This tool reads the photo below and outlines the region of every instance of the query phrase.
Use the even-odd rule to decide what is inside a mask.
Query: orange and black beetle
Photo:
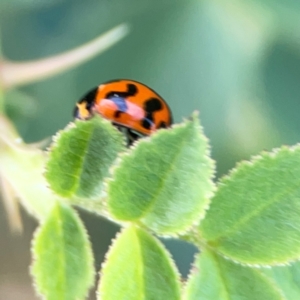
[[[94,114],[98,114],[106,119],[111,121],[120,131],[124,132],[128,140],[128,146],[140,137],[149,135],[158,129],[169,127],[172,123],[172,115],[169,107],[162,97],[149,87],[137,81],[124,79],[114,80],[101,84],[83,96],[77,104],[74,111],[74,117],[85,120],[91,118]]]

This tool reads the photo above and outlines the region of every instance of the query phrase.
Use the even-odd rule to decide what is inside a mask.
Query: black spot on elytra
[[[141,122],[142,126],[146,129],[150,129],[154,122],[154,116],[153,118],[154,112],[161,110],[163,108],[161,102],[162,101],[157,98],[151,98],[144,102],[144,109],[146,113],[146,115]]]
[[[127,91],[123,92],[117,91],[111,91],[106,94],[105,98],[108,99],[112,100],[118,107],[118,110],[114,113],[115,118],[119,118],[121,114],[127,111],[127,106],[125,100],[128,97],[136,95],[138,92],[136,85],[132,84],[127,84]]]
[[[119,118],[121,114],[122,112],[123,114],[123,111],[117,110],[114,114],[114,115],[115,118]]]
[[[158,126],[158,130],[160,128],[167,128],[167,126],[165,122],[163,121],[162,120]]]
[[[110,91],[110,92],[106,94],[106,99],[110,99],[114,97],[120,97],[124,98],[136,95],[138,91],[136,85],[132,84],[127,84],[127,91],[123,92],[117,91]]]

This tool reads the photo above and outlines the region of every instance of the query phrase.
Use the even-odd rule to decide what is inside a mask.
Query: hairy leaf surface
[[[64,204],[57,203],[46,221],[40,227],[37,232],[33,241],[33,254],[34,260],[32,269],[37,291],[48,300],[69,300],[84,299],[93,283],[94,276],[93,257],[90,243],[87,234],[81,221],[73,209]]]
[[[95,116],[91,120],[85,121],[77,121],[64,131],[60,133],[51,149],[50,156],[46,168],[46,178],[50,185],[51,189],[61,196],[68,197],[76,196],[86,198],[98,196],[102,186],[103,180],[108,174],[109,168],[117,157],[117,153],[123,149],[123,137],[110,123],[102,118]]]
[[[211,180],[214,172],[214,163],[208,156],[209,151],[207,139],[203,134],[196,115],[192,119],[167,130],[160,130],[149,139],[141,140],[129,154],[123,156],[114,172],[114,179],[109,182],[108,193],[108,208],[115,219],[123,221],[141,222],[153,231],[162,234],[173,234],[187,230],[192,224],[200,220],[203,216],[208,205],[214,186]]]
[[[109,252],[101,273],[100,283],[98,291],[98,299],[105,300],[117,299],[128,300],[180,300],[180,291],[179,276],[175,266],[169,254],[163,246],[158,240],[142,229],[134,227],[129,227],[121,232],[116,239]]]
[[[201,299],[206,300],[259,300],[286,300],[277,285],[258,269],[254,268],[246,267],[225,259],[207,250],[206,250],[199,254],[196,260],[192,273],[189,278],[186,287],[184,291],[183,300],[197,300]]]
[[[263,153],[250,162],[243,162],[228,176],[221,180],[219,188],[203,221],[200,226],[200,233],[205,240],[221,254],[228,257],[246,264],[258,264],[273,265],[285,263],[300,258],[300,145],[292,148],[284,147],[272,153]]]

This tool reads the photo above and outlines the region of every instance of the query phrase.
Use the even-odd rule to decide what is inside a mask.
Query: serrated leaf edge
[[[52,190],[51,186],[46,177],[47,169],[47,164],[48,162],[51,158],[51,152],[58,147],[58,144],[60,139],[62,135],[63,134],[67,133],[74,129],[78,127],[78,125],[82,122],[88,122],[85,120],[76,119],[73,121],[69,122],[65,128],[58,131],[52,138],[52,142],[48,148],[44,151],[47,156],[47,158],[45,162],[45,166],[42,175],[45,177],[48,189],[50,190],[53,195],[54,196],[60,198],[61,200],[74,198],[87,199],[85,198],[79,197],[75,195],[76,191],[71,196],[67,197],[62,196],[58,194]],[[97,115],[92,118],[98,118],[102,120],[100,121],[111,125],[113,129],[117,131],[115,132],[118,132],[111,123],[110,121],[105,119],[100,116]],[[102,192],[102,191],[101,191],[100,195],[90,197],[89,199],[96,200],[103,197]],[[125,150],[126,148],[126,142],[124,136],[122,139],[122,145]],[[71,204],[84,208],[82,205],[74,203]],[[104,178],[103,182],[103,186],[102,190],[103,190],[104,190],[105,180]],[[93,212],[91,209],[87,209],[88,211]],[[100,213],[94,212],[98,215]],[[110,175],[110,171],[108,170],[108,171]],[[111,165],[114,165],[115,161],[114,163]]]
[[[260,276],[265,278],[267,282],[269,282],[272,287],[279,293],[282,298],[282,300],[290,300],[285,297],[283,290],[279,288],[279,287],[274,280],[265,274],[259,271],[264,268],[269,269],[273,267],[271,266],[265,266],[249,265],[238,262],[218,253],[215,249],[211,249],[207,247],[208,250],[217,255],[225,259],[243,267],[247,267],[252,269],[254,271],[252,272],[257,272]],[[201,254],[201,252],[197,252],[194,256],[194,259],[190,269],[190,271],[184,283],[182,290],[182,300],[188,300],[187,295],[188,297],[187,291],[188,285],[193,276],[195,275],[198,270],[199,272],[197,265],[196,267],[196,262],[199,257]]]
[[[281,153],[285,151],[291,152],[300,151],[300,143],[297,144],[293,146],[288,146],[284,145],[278,148],[275,148],[270,151],[263,151],[260,153],[256,155],[251,156],[249,160],[243,160],[237,163],[235,167],[231,169],[228,173],[220,178],[217,183],[217,189],[218,189],[220,185],[225,185],[228,181],[232,181],[232,179],[241,168],[246,167],[244,168],[249,168],[253,167],[257,163],[264,159],[266,157],[274,159]]]
[[[42,298],[42,299],[46,299],[44,295],[42,294],[40,289],[38,286],[38,284],[33,272],[33,267],[36,260],[36,256],[35,255],[34,250],[36,243],[37,236],[39,235],[43,228],[43,226],[48,220],[48,219],[53,211],[56,207],[58,205],[66,205],[72,210],[77,221],[81,222],[83,233],[84,233],[86,237],[89,244],[92,245],[90,238],[86,229],[78,213],[67,203],[63,200],[57,200],[53,205],[52,209],[50,210],[49,215],[40,222],[38,228],[34,231],[31,242],[30,252],[32,257],[31,264],[29,268],[29,272],[31,276],[35,295]],[[89,290],[93,287],[94,283],[94,280],[93,280],[87,288],[86,297],[88,294]],[[93,266],[95,260],[92,250],[91,248],[90,251],[92,263]],[[93,273],[92,275],[94,279],[95,278],[95,268],[93,267],[92,271]]]
[[[152,238],[156,239],[157,246],[164,252],[169,254],[167,257],[168,261],[172,268],[175,274],[177,283],[180,288],[182,287],[182,284],[179,279],[181,278],[181,274],[180,274],[173,258],[171,254],[168,250],[156,236],[152,234],[149,230],[139,226],[138,225],[127,222],[123,228],[116,234],[115,238],[112,239],[108,250],[105,255],[104,260],[101,265],[101,267],[99,273],[99,282],[97,283],[96,298],[97,300],[101,300],[100,286],[101,276],[102,278],[104,272],[107,267],[107,264],[111,251],[119,237],[123,234],[124,231],[131,227],[136,228],[136,229],[145,231],[152,236]],[[179,295],[181,291],[179,289]]]
[[[274,263],[262,264],[264,263],[248,263],[236,260],[235,258],[232,258],[218,251],[217,249],[213,248],[206,244],[207,248],[208,248],[219,255],[226,259],[234,262],[237,264],[248,267],[260,269],[265,268],[270,268],[278,266],[280,267],[289,266],[294,263],[300,260],[300,257],[296,259],[290,260],[289,260],[285,263],[274,261]]]
[[[251,156],[249,160],[244,160],[237,163],[235,167],[230,170],[228,174],[225,175],[219,179],[216,186],[218,191],[221,186],[225,185],[235,179],[234,176],[243,168],[251,168],[256,167],[254,166],[265,158],[276,159],[278,155],[285,151],[291,153],[296,151],[300,151],[300,143],[290,146],[284,145],[280,147],[272,149],[271,151],[262,151],[261,153]],[[261,263],[258,264],[242,262],[228,256],[220,252],[216,249],[208,245],[206,240],[201,237],[201,242],[206,245],[206,247],[212,250],[221,256],[238,264],[245,266],[259,268],[278,266],[288,266],[291,264],[300,260],[300,252],[298,257],[289,260],[284,263],[276,261],[272,263],[265,264]]]
[[[162,237],[171,238],[178,237],[188,232],[193,228],[197,226],[201,221],[205,217],[206,213],[210,206],[211,200],[216,190],[216,185],[213,180],[215,178],[216,170],[216,163],[211,157],[211,147],[208,139],[204,133],[204,128],[202,127],[198,118],[198,113],[199,112],[195,111],[190,119],[186,119],[181,123],[174,124],[168,128],[163,128],[158,130],[149,136],[147,136],[134,142],[130,148],[123,152],[119,153],[117,158],[114,163],[108,172],[112,175],[104,179],[103,186],[108,195],[108,189],[110,182],[114,182],[114,173],[120,168],[122,161],[126,156],[130,156],[132,151],[136,151],[137,146],[141,143],[149,143],[153,137],[155,137],[160,134],[174,128],[182,128],[187,125],[188,122],[194,122],[199,129],[201,136],[206,144],[205,156],[207,160],[207,164],[210,164],[212,172],[210,178],[208,179],[206,184],[211,187],[211,190],[207,192],[204,197],[207,201],[203,208],[203,213],[197,218],[188,226],[182,230],[180,230],[175,233],[167,233],[161,234],[156,232],[145,226],[144,227],[148,230]],[[125,221],[119,220],[113,217],[109,212],[107,198],[106,196],[106,201],[104,201],[104,206],[107,213],[107,217],[115,223],[122,225],[131,224],[137,224],[141,225],[140,220],[134,221]]]

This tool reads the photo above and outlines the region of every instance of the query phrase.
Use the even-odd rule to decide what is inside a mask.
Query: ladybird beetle
[[[76,105],[74,112],[74,117],[85,120],[91,118],[94,114],[98,114],[110,121],[126,136],[128,145],[130,145],[136,140],[141,137],[149,135],[158,129],[169,127],[172,123],[172,115],[169,107],[162,97],[149,87],[137,81],[125,79],[107,81],[93,89],[83,96]]]

